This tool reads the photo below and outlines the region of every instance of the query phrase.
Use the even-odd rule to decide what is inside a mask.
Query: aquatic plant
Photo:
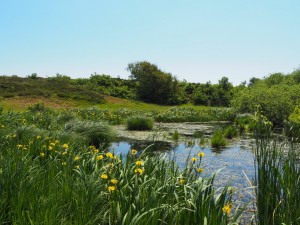
[[[149,118],[143,117],[132,117],[127,119],[127,129],[130,130],[152,130],[153,126],[153,120]]]

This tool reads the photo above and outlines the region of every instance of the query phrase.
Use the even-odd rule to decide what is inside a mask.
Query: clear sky
[[[65,74],[74,78],[79,77],[88,77],[95,72],[99,74],[108,74],[114,77],[128,78],[129,73],[126,69],[128,63],[146,60],[157,65],[164,71],[171,73],[181,80],[185,79],[190,82],[205,82],[210,81],[215,84],[222,76],[227,76],[232,83],[238,84],[252,77],[257,77],[261,78],[275,72],[289,73],[300,66],[300,0],[216,0],[210,1],[196,0],[55,0],[0,0],[0,75],[14,75],[25,76],[35,72],[40,76],[53,76],[57,73]]]

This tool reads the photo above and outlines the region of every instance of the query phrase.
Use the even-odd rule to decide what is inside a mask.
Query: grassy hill
[[[106,95],[104,95],[96,91],[82,85],[81,86],[70,83],[68,80],[53,78],[55,79],[47,78],[23,78],[15,76],[0,76],[0,105],[6,110],[24,111],[30,106],[38,103],[43,102],[46,107],[59,109],[62,108],[72,108],[77,107],[81,108],[94,106],[97,105],[101,108],[106,109],[116,109],[120,108],[135,109],[151,110],[155,109],[160,110],[171,108],[167,106],[162,106],[124,99]]]
[[[69,82],[67,82],[63,79],[39,78],[23,78],[15,76],[10,77],[6,76],[0,76],[0,105],[4,107],[4,109],[9,109],[22,110],[27,109],[29,105],[35,104],[39,102],[43,102],[47,106],[53,108],[62,108],[91,106],[96,104],[100,104],[105,102],[103,95],[98,92],[89,89],[82,86],[74,85]]]

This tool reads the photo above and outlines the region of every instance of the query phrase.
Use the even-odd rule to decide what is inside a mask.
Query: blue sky
[[[210,81],[215,84],[222,76],[227,76],[232,83],[238,84],[252,77],[257,77],[261,78],[275,72],[289,73],[300,66],[300,1],[296,0],[225,0],[213,1],[191,0],[153,0],[149,1],[135,0],[50,0],[0,0],[0,74],[25,76],[35,72],[42,76],[53,76],[57,73],[65,74],[74,78],[79,77],[88,77],[95,72],[99,74],[108,74],[114,77],[128,78],[129,73],[126,69],[128,63],[146,60],[157,65],[163,70],[177,76],[181,80],[185,79],[190,82],[205,82]]]

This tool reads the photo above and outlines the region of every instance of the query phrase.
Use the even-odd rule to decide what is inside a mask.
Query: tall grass
[[[213,134],[211,138],[211,147],[214,148],[219,149],[225,147],[227,144],[227,142],[221,129],[217,129],[219,130],[216,130]]]
[[[162,155],[148,156],[146,151],[138,156],[134,150],[126,156],[118,157],[111,153],[107,153],[93,146],[80,145],[81,141],[65,137],[66,130],[52,130],[38,128],[32,124],[28,126],[21,114],[0,114],[0,221],[4,224],[133,224],[200,224],[217,225],[237,222],[240,214],[239,210],[232,212],[231,190],[227,187],[219,189],[214,188],[214,175],[209,178],[202,178],[201,162],[203,154],[187,159],[186,168],[180,169],[174,160],[166,158]],[[76,123],[69,127],[78,133],[82,125]]]
[[[275,141],[271,141],[270,124],[262,117],[257,122],[255,129],[256,138],[257,138],[255,155],[256,177],[255,175],[256,191],[256,206],[257,210],[256,215],[256,224],[261,225],[265,225],[300,224],[300,194],[299,190],[300,184],[299,145],[293,144],[289,142],[281,143],[277,144]]]
[[[152,130],[153,126],[153,120],[149,118],[143,117],[132,117],[127,119],[127,129],[130,130]]]

